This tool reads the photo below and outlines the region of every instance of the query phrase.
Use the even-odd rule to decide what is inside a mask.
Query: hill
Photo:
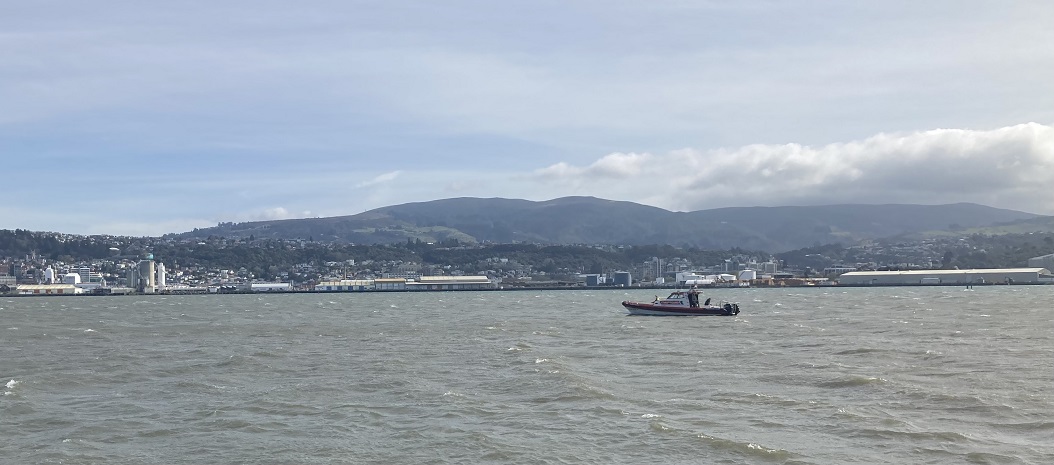
[[[660,244],[711,249],[741,248],[779,252],[825,243],[852,243],[860,240],[923,232],[982,227],[1025,220],[1042,221],[1038,215],[968,203],[941,205],[849,205],[725,208],[687,212],[675,212],[631,202],[606,200],[589,197],[565,197],[542,202],[496,198],[456,198],[388,206],[349,216],[223,224],[176,235],[182,237],[206,237],[210,236],[303,239],[369,244],[402,242],[418,239],[428,242],[457,240],[463,243],[484,242],[530,242],[552,244],[616,244],[627,245]]]

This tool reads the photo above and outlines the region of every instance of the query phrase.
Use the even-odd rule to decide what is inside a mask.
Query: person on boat
[[[707,306],[710,305],[711,299],[712,298],[707,298],[704,303],[703,306]]]

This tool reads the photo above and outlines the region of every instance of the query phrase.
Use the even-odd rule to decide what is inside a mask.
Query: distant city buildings
[[[0,257],[0,293],[27,295],[318,291],[325,292],[506,289],[514,287],[637,286],[734,286],[805,285],[828,282],[857,271],[893,271],[938,269],[955,257],[983,257],[993,248],[984,238],[939,239],[904,243],[871,241],[848,247],[821,247],[774,256],[733,252],[725,256],[698,253],[691,259],[676,256],[652,257],[621,262],[614,259],[632,248],[608,245],[553,247],[552,255],[535,254],[544,247],[520,249],[489,245],[459,246],[451,256],[453,263],[425,263],[405,258],[415,254],[402,247],[378,246],[367,257],[347,258],[350,248],[304,241],[256,242],[223,238],[180,240],[168,238],[102,238],[94,238],[110,251],[105,257],[79,261],[65,254],[30,251],[19,257]],[[282,253],[310,257],[299,263],[269,264],[260,260],[214,267],[186,252],[201,248],[210,256],[266,257],[257,248],[288,251]],[[1054,253],[1028,258],[1028,268],[1054,269]],[[183,251],[184,255],[155,258],[150,250]],[[69,235],[54,234],[47,239],[53,243],[81,240]],[[385,256],[402,259],[381,259]]]

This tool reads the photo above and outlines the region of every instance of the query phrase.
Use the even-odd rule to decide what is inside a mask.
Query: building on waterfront
[[[253,292],[288,292],[293,291],[291,283],[286,282],[284,283],[250,283],[249,290]]]
[[[23,284],[16,287],[18,295],[70,295],[81,294],[84,290],[72,284]]]
[[[151,259],[144,259],[129,267],[127,273],[127,286],[141,293],[154,293],[157,289],[157,270],[155,262]]]
[[[374,284],[373,280],[357,280],[341,279],[343,280],[331,281],[324,281],[317,284],[312,288],[316,291],[325,292],[338,292],[363,291],[372,290]]]
[[[1006,269],[927,270],[881,271],[860,271],[844,273],[838,279],[839,285],[859,286],[876,285],[954,285],[977,284],[1031,284],[1054,283],[1054,277],[1048,268],[1009,268]]]
[[[585,277],[585,285],[590,287],[594,287],[599,286],[606,284],[606,280],[605,277],[599,274],[586,274]]]
[[[352,280],[324,281],[314,285],[313,290],[320,292],[345,292],[378,290],[383,291],[401,290],[414,291],[476,290],[495,289],[496,283],[486,276],[422,276],[414,281],[401,278],[382,278],[371,280]]]
[[[476,290],[493,289],[496,285],[486,276],[422,276],[417,281],[409,282],[405,284],[407,290]]]
[[[841,275],[845,273],[856,271],[859,268],[855,266],[843,265],[837,265],[824,268],[822,273],[824,277],[832,278],[836,278]]]
[[[157,263],[156,270],[156,284],[158,289],[162,290],[167,287],[167,281],[165,267],[163,263]]]
[[[406,290],[406,286],[407,280],[403,278],[381,278],[374,280],[374,288],[377,290]]]

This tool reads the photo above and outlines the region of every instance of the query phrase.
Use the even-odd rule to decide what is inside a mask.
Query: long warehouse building
[[[882,271],[858,271],[845,273],[839,276],[837,280],[839,285],[856,286],[879,285],[943,285],[966,284],[1044,284],[1054,283],[1054,277],[1049,269],[1043,268],[1008,268],[1004,269],[930,270]]]

